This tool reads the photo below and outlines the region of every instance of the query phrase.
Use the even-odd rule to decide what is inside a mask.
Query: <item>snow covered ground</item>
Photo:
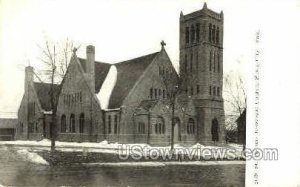
[[[151,159],[157,155],[166,156],[165,158],[168,158],[168,154],[170,154],[170,146],[165,147],[151,146],[147,144],[130,144],[108,143],[107,141],[103,141],[99,143],[85,142],[81,143],[73,142],[64,142],[56,141],[56,149],[65,152],[102,153],[136,156],[147,157]],[[228,144],[223,147],[213,146],[206,146],[198,143],[192,146],[186,147],[179,145],[174,145],[176,155],[180,155],[184,154],[190,156],[198,156],[197,158],[203,157],[204,153],[203,150],[212,152],[210,153],[218,155],[212,157],[214,158],[221,159],[228,158],[228,154],[218,154],[218,152],[227,151],[234,151],[236,156],[235,158],[240,158],[242,150],[242,145],[234,144]],[[19,140],[15,141],[4,141],[0,142],[0,145],[13,145],[19,149],[17,152],[21,155],[27,160],[39,164],[49,164],[45,160],[36,153],[41,150],[50,150],[51,140],[46,139],[39,141],[23,141]],[[191,164],[203,164],[203,162],[195,162]],[[169,166],[173,162],[168,162]],[[125,162],[119,164],[127,164]],[[225,163],[224,160],[220,162]],[[179,162],[175,162],[176,164]]]

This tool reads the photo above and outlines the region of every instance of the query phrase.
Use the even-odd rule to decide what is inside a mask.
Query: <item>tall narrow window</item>
[[[188,65],[187,59],[187,55],[185,55],[184,62],[184,72],[187,73],[187,63]]]
[[[215,24],[212,29],[212,42],[215,43],[215,33],[216,31]]]
[[[153,88],[150,88],[150,97],[152,100],[153,96]]]
[[[187,134],[194,134],[195,132],[195,120],[191,118],[189,118],[187,126]]]
[[[195,40],[195,29],[193,24],[191,27],[191,42],[192,44]]]
[[[154,91],[155,99],[157,99],[157,89],[155,87]]]
[[[214,52],[213,57],[213,70],[215,73],[216,67],[216,52]]]
[[[114,133],[117,134],[118,128],[118,117],[116,114],[114,117]]]
[[[62,133],[66,132],[66,116],[63,114],[61,118],[61,131]]]
[[[199,64],[198,59],[199,61],[198,57],[198,53],[196,53],[196,69],[198,73],[198,68]]]
[[[145,123],[143,122],[138,122],[138,133],[141,134],[145,134]]]
[[[84,113],[81,113],[79,119],[79,131],[80,133],[84,133],[85,120]]]
[[[200,38],[200,26],[198,22],[196,25],[196,42],[199,42]]]
[[[209,90],[209,95],[212,95],[212,87],[210,85]]]
[[[201,93],[200,92],[200,87],[201,86],[197,85],[197,94]]]
[[[111,117],[112,116],[108,115],[108,134],[111,134],[112,130],[111,125]]]
[[[220,72],[220,54],[218,52],[217,60],[218,58],[217,62],[218,60],[218,72]]]
[[[190,72],[193,72],[193,53],[191,53],[190,58]]]
[[[191,96],[193,96],[193,86],[191,86]]]
[[[165,90],[163,90],[163,99],[165,99],[166,93],[165,95]]]
[[[209,42],[213,41],[212,40],[212,26],[213,25],[209,24]]]
[[[70,132],[75,133],[76,132],[75,123],[75,116],[76,115],[72,114],[70,116]]]
[[[187,45],[189,42],[189,36],[190,38],[189,33],[189,27],[186,27],[185,38]]]
[[[218,86],[217,91],[217,96],[220,96],[220,88]]]
[[[213,87],[213,96],[217,95],[216,94],[216,87]]]
[[[216,43],[219,44],[219,38],[220,40],[219,31],[219,27],[217,27],[216,36]]]
[[[212,71],[212,51],[210,52],[209,61],[210,65],[209,66],[209,70]]]

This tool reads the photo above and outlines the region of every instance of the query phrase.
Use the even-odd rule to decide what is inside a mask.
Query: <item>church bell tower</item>
[[[193,101],[196,110],[197,126],[197,141],[202,143],[223,142],[225,138],[224,131],[224,107],[222,95],[223,81],[223,25],[224,17],[223,12],[217,13],[207,8],[206,2],[201,10],[184,15],[181,11],[180,18],[180,39],[179,43],[180,49],[180,75],[182,79],[182,90],[187,99]]]

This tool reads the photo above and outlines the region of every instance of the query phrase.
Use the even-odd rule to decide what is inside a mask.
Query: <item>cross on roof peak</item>
[[[161,42],[161,45],[163,49],[166,44],[163,39]]]

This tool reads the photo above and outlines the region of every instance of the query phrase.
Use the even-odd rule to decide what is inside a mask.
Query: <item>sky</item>
[[[25,0],[21,1],[13,0],[0,0],[0,117],[15,116],[24,91],[24,68],[29,64],[37,69],[41,63],[38,59],[40,52],[37,46],[43,42],[45,37],[57,42],[69,38],[82,46],[78,52],[78,56],[85,57],[85,46],[90,44],[96,47],[96,60],[104,62],[113,63],[152,53],[160,50],[160,43],[162,39],[167,43],[165,47],[175,67],[178,68],[179,46],[179,18],[181,10],[184,15],[203,8],[204,0],[113,0],[91,1]],[[260,49],[260,99],[259,118],[261,142],[259,146],[270,147],[277,147],[280,151],[280,160],[276,162],[262,162],[260,172],[261,186],[295,186],[300,183],[300,162],[295,158],[300,158],[300,67],[300,0],[207,0],[208,8],[220,13],[222,9],[224,13],[224,73],[233,72],[238,72],[245,78],[246,86],[248,91],[247,108],[247,142],[247,146],[254,146],[253,129],[255,112],[254,108],[255,82],[253,77],[255,70],[255,50]],[[247,165],[247,172],[250,176],[246,178],[248,185],[253,186],[253,165],[250,161]],[[255,43],[255,38],[258,31],[260,32],[260,44]]]
[[[77,55],[85,58],[85,46],[90,44],[96,47],[96,60],[110,63],[114,63],[155,52],[160,50],[160,43],[163,39],[166,43],[166,49],[176,69],[178,69],[179,57],[179,16],[181,11],[185,14],[202,9],[204,1],[199,0],[181,1],[177,0],[153,1],[141,1],[135,0],[121,1],[117,0],[103,1],[67,1],[48,0],[42,1],[26,0],[22,1],[2,0],[0,4],[0,93],[0,116],[15,116],[21,100],[24,89],[24,67],[30,64],[38,71],[41,64],[39,45],[43,44],[45,38],[58,43],[68,38],[80,47]],[[209,8],[219,13],[223,10],[225,18],[224,29],[224,66],[225,72],[234,71],[244,71],[246,62],[252,59],[249,55],[253,41],[255,30],[255,15],[250,16],[255,5],[249,2],[229,1],[225,3],[221,1],[207,1]]]

